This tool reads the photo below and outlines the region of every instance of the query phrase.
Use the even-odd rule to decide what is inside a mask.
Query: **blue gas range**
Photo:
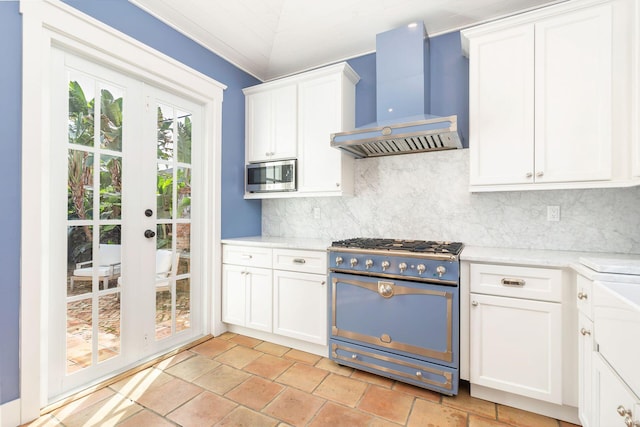
[[[449,395],[458,393],[459,370],[459,255],[463,248],[463,243],[451,242],[358,238],[334,242],[329,249],[329,334],[330,358],[339,364],[352,367]]]

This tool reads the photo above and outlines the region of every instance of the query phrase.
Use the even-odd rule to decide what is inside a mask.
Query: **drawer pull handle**
[[[581,328],[580,332],[583,336],[590,335],[591,335],[591,331],[588,330],[584,328]]]
[[[306,262],[306,260],[301,258],[297,258],[293,259],[293,262],[297,264],[305,264]]]
[[[248,254],[243,254],[242,257],[242,259],[252,259],[252,255]]]
[[[501,281],[502,285],[507,286],[524,286],[525,284],[525,280],[521,279],[503,278]]]
[[[579,292],[577,295],[577,298],[581,300],[587,299],[588,297],[588,295],[587,294],[583,292]]]
[[[617,413],[622,417],[626,416],[631,415],[631,410],[627,409],[622,405],[621,405],[617,407]]]

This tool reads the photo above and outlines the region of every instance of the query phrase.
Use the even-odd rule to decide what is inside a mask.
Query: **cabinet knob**
[[[624,417],[630,415],[631,415],[631,410],[627,409],[622,405],[619,405],[616,410],[618,414],[622,417]]]
[[[419,378],[422,378],[423,375],[421,371],[417,371],[415,375]]]
[[[536,173],[536,177],[542,177],[544,174],[544,172],[542,171],[540,171]]]
[[[321,281],[321,285],[324,286],[326,283],[326,281]]]
[[[588,297],[588,295],[587,294],[583,292],[579,292],[577,295],[577,298],[581,300],[587,299]]]
[[[358,354],[352,354],[351,357],[353,360],[356,360],[358,356],[356,355]]]
[[[471,303],[472,307],[473,305],[474,307],[479,305],[480,304],[476,301],[472,301]]]
[[[591,335],[591,331],[584,329],[586,328],[581,328],[580,332],[583,336],[590,335]]]
[[[528,172],[527,174],[526,172],[526,178],[531,178],[533,177],[533,173],[532,172]]]

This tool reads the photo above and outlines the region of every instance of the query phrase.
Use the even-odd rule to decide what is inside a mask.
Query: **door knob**
[[[146,217],[150,217],[154,214],[153,213],[152,209],[146,209],[145,211],[145,215]]]
[[[149,229],[145,230],[144,235],[147,238],[151,238],[155,237],[156,233],[152,230]]]

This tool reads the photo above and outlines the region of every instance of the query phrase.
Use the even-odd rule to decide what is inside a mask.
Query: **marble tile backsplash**
[[[262,205],[262,231],[265,236],[316,238],[332,240],[356,237],[380,237],[412,239],[461,241],[468,245],[492,247],[631,253],[640,253],[640,187],[605,189],[472,193],[468,192],[469,176],[469,149],[356,160],[355,165],[355,193],[353,197],[298,198],[288,199],[265,199]],[[562,219],[558,222],[549,222],[546,217],[548,204],[560,206]],[[321,218],[314,218],[317,207]]]

